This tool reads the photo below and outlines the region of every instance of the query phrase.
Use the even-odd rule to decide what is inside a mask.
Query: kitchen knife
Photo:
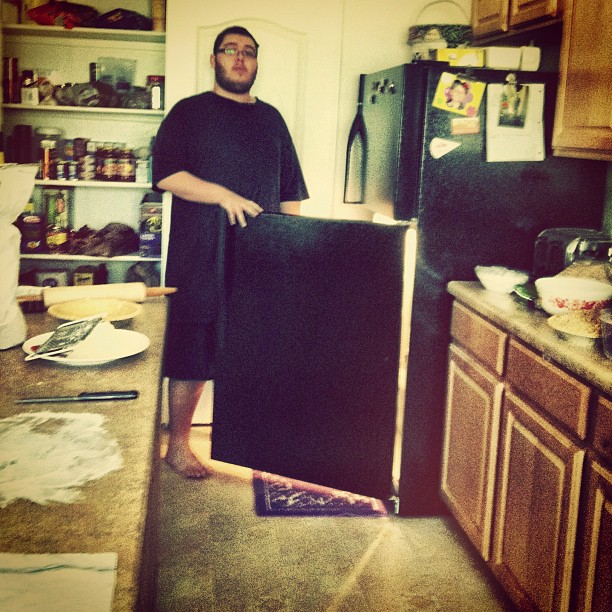
[[[75,396],[67,396],[45,397],[16,399],[14,403],[19,404],[41,403],[60,402],[104,401],[113,400],[126,400],[138,398],[139,392],[135,390],[127,391],[113,391],[91,392],[83,392]]]

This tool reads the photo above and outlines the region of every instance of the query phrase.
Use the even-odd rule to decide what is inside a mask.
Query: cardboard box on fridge
[[[435,60],[440,61],[449,62],[449,66],[461,66],[484,67],[484,49],[476,47],[469,47],[467,48],[444,48],[435,50]]]

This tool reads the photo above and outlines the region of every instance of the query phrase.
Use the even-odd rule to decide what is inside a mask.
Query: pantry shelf
[[[164,43],[166,38],[166,33],[159,31],[129,30],[108,29],[100,28],[87,28],[77,27],[70,29],[58,26],[44,26],[32,24],[6,24],[1,28],[5,34],[12,34],[22,36],[40,36],[46,39],[52,37],[82,39],[124,41],[128,42],[133,41]]]
[[[45,260],[68,261],[93,261],[106,262],[110,261],[115,262],[160,262],[162,258],[150,257],[142,257],[136,253],[125,255],[109,257],[105,257],[74,254],[46,253],[30,254],[24,253],[20,255],[22,260]]]
[[[107,114],[132,115],[155,117],[163,117],[164,110],[141,109],[137,109],[113,107],[98,107],[47,105],[40,104],[38,105],[31,105],[12,103],[6,103],[1,106],[6,110],[26,111],[60,113],[74,113]]]
[[[152,183],[132,182],[104,181],[72,180],[59,180],[37,179],[34,184],[44,187],[63,188],[73,187],[84,188],[126,189],[152,189]]]
[[[153,215],[152,210],[161,209],[161,203],[149,202],[153,188],[145,161],[164,115],[163,109],[96,106],[70,106],[47,104],[47,97],[37,105],[18,103],[16,96],[1,106],[2,126],[10,161],[30,162],[40,158],[39,140],[56,140],[57,161],[64,164],[62,175],[72,179],[37,179],[31,198],[33,212],[43,217],[38,223],[42,228],[28,228],[43,235],[38,238],[52,249],[58,245],[63,233],[54,233],[57,226],[64,229],[64,213],[54,207],[64,199],[68,226],[76,229],[86,227],[98,232],[111,224],[130,227],[140,238],[148,232],[143,222]],[[149,75],[164,75],[166,32],[75,27],[71,29],[33,24],[2,24],[3,56],[15,60],[17,74],[34,67],[53,76],[53,85],[90,83],[92,65],[109,59],[130,61],[135,66],[128,82],[136,88],[145,88]],[[155,240],[127,255],[104,257],[53,252],[21,254],[21,276],[65,272],[68,282],[77,268],[83,265],[106,265],[109,282],[123,282],[136,263],[163,275],[164,257],[159,254],[162,231],[156,219]],[[112,146],[113,155],[99,158],[109,161],[105,177],[128,177],[137,180],[86,180],[97,167],[92,158],[99,148],[102,152]],[[79,154],[69,151],[79,139]],[[56,138],[39,138],[39,134],[54,134]],[[82,142],[92,147],[83,153]],[[56,176],[50,163],[49,176]],[[126,163],[110,163],[115,158]],[[49,222],[59,218],[62,224]]]

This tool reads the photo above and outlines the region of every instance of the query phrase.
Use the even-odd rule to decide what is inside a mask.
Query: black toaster
[[[543,231],[538,235],[535,244],[533,269],[532,274],[534,278],[556,275],[575,261],[586,259],[608,261],[612,252],[612,237],[609,233],[598,230],[585,228],[551,228]]]

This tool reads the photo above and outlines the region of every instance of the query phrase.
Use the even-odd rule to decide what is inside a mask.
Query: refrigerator
[[[456,70],[438,62],[416,62],[361,76],[359,111],[347,150],[347,181],[358,181],[345,190],[348,198],[388,219],[386,224],[262,214],[243,228],[231,228],[220,218],[219,291],[222,315],[219,326],[219,356],[215,380],[212,458],[361,494],[394,499],[399,515],[418,516],[445,513],[439,491],[451,299],[445,288],[450,280],[474,280],[474,265],[495,264],[531,270],[537,233],[552,226],[601,228],[606,166],[601,162],[552,157],[550,145],[557,75],[541,73],[514,73],[520,90],[527,85],[530,122],[538,108],[537,92],[544,92],[540,111],[545,149],[542,161],[487,161],[487,92],[506,84],[506,72],[474,69],[454,76],[483,95],[476,111],[459,113],[433,101],[440,96],[442,75]],[[414,249],[406,246],[415,233]]]
[[[415,62],[362,76],[361,109],[365,135],[363,186],[362,206],[396,219],[416,221],[417,243],[407,373],[399,495],[400,514],[419,515],[442,511],[439,492],[448,345],[450,341],[451,298],[445,289],[450,280],[475,280],[475,265],[503,265],[532,272],[534,247],[538,233],[550,227],[580,227],[601,229],[605,196],[606,163],[596,161],[554,157],[550,148],[558,74],[553,73],[514,72],[517,88],[526,88],[528,105],[534,102],[528,119],[541,121],[544,149],[541,161],[490,161],[493,130],[502,122],[500,106],[488,104],[489,93],[501,89],[514,78],[507,71],[461,68],[438,62]],[[478,109],[459,114],[439,102],[448,73],[461,83],[481,84],[482,97]],[[527,128],[507,122],[502,130],[501,155],[512,154],[538,157],[530,145],[524,155],[514,144]],[[543,93],[543,105],[530,92],[532,84]]]

